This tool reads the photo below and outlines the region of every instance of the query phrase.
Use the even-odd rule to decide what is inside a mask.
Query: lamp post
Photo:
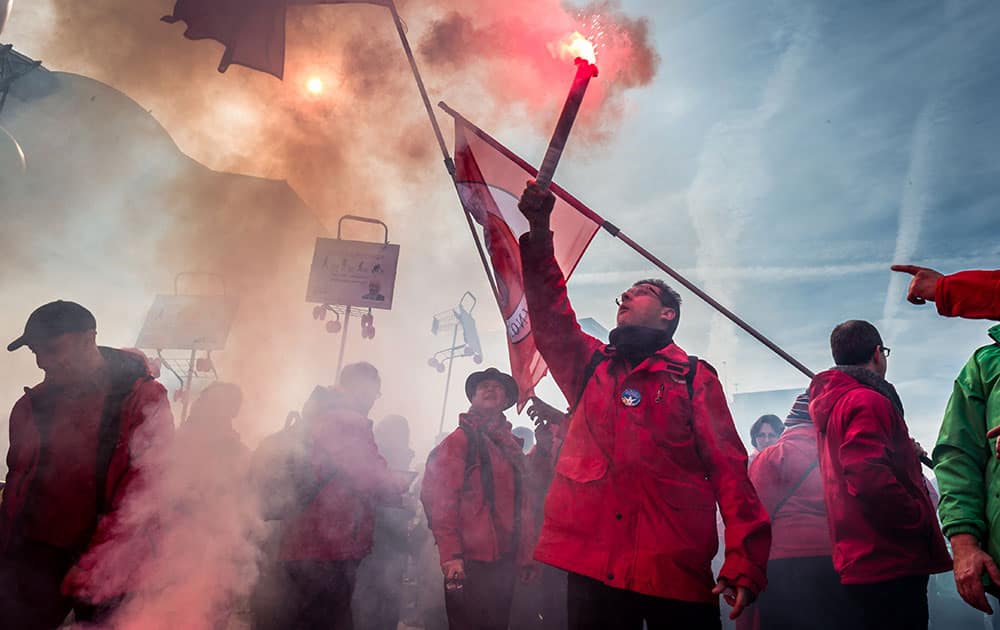
[[[455,308],[434,315],[431,330],[432,334],[446,333],[450,329],[452,333],[451,346],[437,352],[428,360],[428,365],[443,373],[447,362],[447,372],[438,435],[443,430],[454,360],[459,357],[471,356],[476,364],[482,363],[483,359],[482,351],[472,313],[478,300],[472,293],[466,291]],[[462,343],[458,344],[458,336],[461,331]]]

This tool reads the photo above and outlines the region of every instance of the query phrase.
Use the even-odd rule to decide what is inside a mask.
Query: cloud
[[[893,262],[908,263],[917,255],[924,215],[929,204],[930,188],[934,114],[937,108],[937,97],[927,102],[921,109],[915,122],[910,142],[910,160],[903,184],[899,213],[897,234]],[[888,344],[892,342],[897,331],[894,322],[910,279],[909,275],[892,273],[889,280],[882,316],[882,327]]]
[[[698,159],[698,168],[687,194],[688,209],[698,240],[698,268],[737,266],[740,262],[734,254],[750,217],[764,208],[765,200],[771,189],[770,177],[762,153],[762,140],[768,123],[787,103],[800,72],[808,57],[814,36],[815,16],[808,10],[790,14],[785,22],[775,27],[774,39],[788,41],[765,84],[756,109],[740,112],[717,123],[709,131]],[[707,355],[721,361],[733,357],[738,339],[735,328],[718,313],[712,317]],[[723,303],[733,303],[733,287],[722,278],[708,276],[704,289]]]

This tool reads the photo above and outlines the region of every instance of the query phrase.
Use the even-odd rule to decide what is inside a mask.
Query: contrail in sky
[[[923,218],[928,204],[930,167],[932,155],[931,148],[933,137],[933,118],[936,108],[936,99],[932,99],[925,104],[918,115],[911,138],[910,161],[904,181],[900,205],[898,230],[893,261],[903,263],[913,260],[917,254]],[[909,282],[909,276],[897,273],[891,273],[882,315],[883,327],[887,342],[891,340],[896,332],[894,322]]]
[[[762,156],[762,136],[771,119],[785,107],[808,56],[815,33],[815,17],[810,11],[803,14],[793,13],[780,28],[791,28],[790,40],[765,85],[757,107],[716,123],[708,135],[699,158],[699,169],[688,191],[688,209],[698,240],[698,266],[704,268],[719,266],[733,266],[740,263],[730,257],[731,246],[741,238],[748,217],[767,195],[770,189],[769,172]],[[737,342],[736,327],[719,315],[714,315],[710,326],[708,355],[720,360],[731,357]],[[728,283],[709,280],[704,288],[723,303],[732,302]]]

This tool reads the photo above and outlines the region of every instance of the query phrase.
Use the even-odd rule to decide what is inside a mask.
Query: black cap
[[[507,394],[507,399],[504,409],[511,407],[518,401],[519,389],[516,382],[513,377],[494,368],[493,366],[483,371],[473,373],[466,379],[465,388],[467,398],[471,401],[475,394],[476,389],[480,383],[486,380],[495,380],[501,383]]]
[[[96,330],[96,320],[92,313],[84,307],[74,302],[58,300],[44,305],[36,309],[29,317],[25,326],[24,333],[7,346],[7,351],[13,351],[25,345],[31,345],[46,341],[66,333]]]

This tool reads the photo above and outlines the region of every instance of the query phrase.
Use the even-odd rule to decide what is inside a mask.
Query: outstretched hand
[[[548,190],[543,190],[537,183],[529,181],[518,203],[518,208],[526,218],[533,229],[541,229],[548,230],[550,216],[555,204],[555,196]]]
[[[907,273],[914,276],[909,286],[908,291],[907,298],[911,303],[920,305],[924,304],[928,301],[934,301],[937,282],[942,276],[942,274],[932,269],[913,265],[894,265],[890,268],[895,272]]]

